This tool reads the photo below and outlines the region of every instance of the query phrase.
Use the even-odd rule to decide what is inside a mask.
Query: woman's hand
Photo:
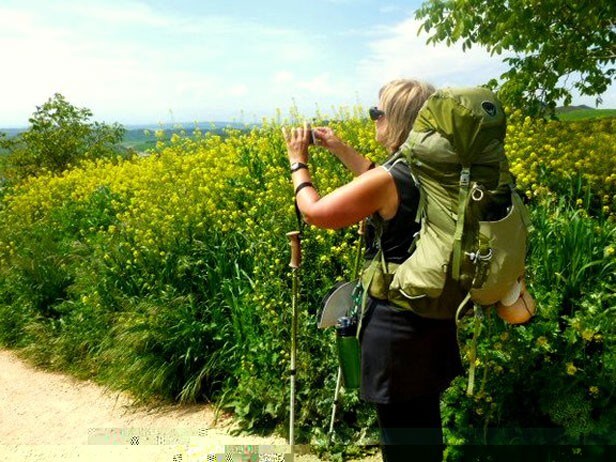
[[[288,155],[290,163],[296,162],[307,163],[308,161],[308,147],[310,143],[309,141],[311,136],[309,125],[305,122],[304,127],[291,128],[283,127],[282,130],[287,147]]]
[[[333,130],[329,127],[315,127],[313,131],[317,140],[319,145],[324,147],[331,152],[335,154],[339,153],[346,145],[334,134]]]
[[[313,130],[319,145],[324,147],[332,153],[357,177],[368,170],[372,164],[370,160],[357,152],[354,148],[346,144],[334,134],[333,130],[329,127],[317,127]]]

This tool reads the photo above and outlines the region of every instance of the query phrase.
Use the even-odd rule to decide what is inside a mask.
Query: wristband
[[[295,196],[297,196],[298,192],[302,190],[303,188],[308,187],[313,187],[313,184],[310,182],[304,182],[300,184],[299,184],[295,190]]]

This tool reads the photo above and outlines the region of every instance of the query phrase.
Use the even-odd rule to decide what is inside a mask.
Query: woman
[[[434,460],[442,460],[442,430],[440,412],[440,394],[462,370],[456,339],[454,320],[435,320],[421,317],[411,311],[399,308],[386,301],[369,296],[360,339],[362,375],[360,392],[362,399],[375,404],[381,435],[383,461]],[[284,132],[298,207],[306,222],[321,228],[338,228],[352,225],[368,217],[366,258],[371,260],[376,253],[375,223],[382,227],[381,243],[386,262],[400,263],[407,258],[413,236],[419,229],[415,220],[419,199],[419,192],[413,181],[406,161],[395,156],[376,168],[372,162],[341,141],[329,127],[314,128],[314,134],[319,143],[337,156],[356,177],[353,181],[321,198],[312,184],[308,161],[309,130],[305,127]],[[377,140],[393,155],[407,138],[419,110],[425,101],[435,91],[431,85],[413,80],[394,80],[379,91],[379,107],[370,109],[370,116],[375,124]]]

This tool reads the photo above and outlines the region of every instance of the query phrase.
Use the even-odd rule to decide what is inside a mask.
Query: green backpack
[[[373,271],[364,271],[364,282],[372,295],[430,318],[445,319],[456,317],[469,300],[480,306],[493,305],[507,295],[524,273],[529,220],[524,204],[514,189],[514,180],[504,153],[506,122],[503,107],[492,92],[484,87],[442,89],[433,94],[422,107],[407,139],[397,154],[406,158],[415,181],[420,190],[420,203],[417,220],[421,222],[421,229],[413,244],[415,248],[411,256],[400,265],[376,261],[372,262]]]

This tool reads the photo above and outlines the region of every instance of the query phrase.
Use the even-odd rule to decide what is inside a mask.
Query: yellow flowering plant
[[[44,173],[2,191],[0,206],[0,343],[25,349],[37,362],[101,380],[113,386],[128,389],[145,400],[153,397],[181,401],[214,401],[233,413],[245,429],[286,429],[290,300],[289,247],[284,233],[297,229],[281,124],[299,124],[300,115],[297,120],[265,121],[258,127],[229,130],[225,134],[200,133],[163,140],[147,156],[124,159],[92,159],[59,175]],[[613,316],[615,280],[615,228],[614,119],[566,124],[524,119],[517,112],[510,116],[506,149],[520,189],[528,193],[533,223],[527,273],[529,287],[537,299],[540,314],[528,326],[510,327],[489,316],[479,342],[478,400],[466,397],[462,378],[443,397],[448,441],[467,442],[477,437],[468,428],[541,426],[547,422],[564,428],[571,439],[615,434],[614,402],[609,398],[616,367]],[[330,285],[351,276],[357,227],[333,232],[306,227],[303,238],[304,262],[301,270],[298,375],[301,404],[296,415],[300,441],[325,441],[337,371],[331,333],[315,328],[319,305]],[[378,163],[387,155],[374,139],[373,124],[360,117],[359,109],[343,109],[327,122],[341,138]],[[352,178],[332,155],[317,146],[310,155],[316,189],[323,195]],[[373,427],[373,414],[351,393],[344,394],[337,428],[344,440],[354,438]],[[578,410],[559,401],[563,396],[573,396]],[[461,331],[463,341],[471,336],[467,325]]]

